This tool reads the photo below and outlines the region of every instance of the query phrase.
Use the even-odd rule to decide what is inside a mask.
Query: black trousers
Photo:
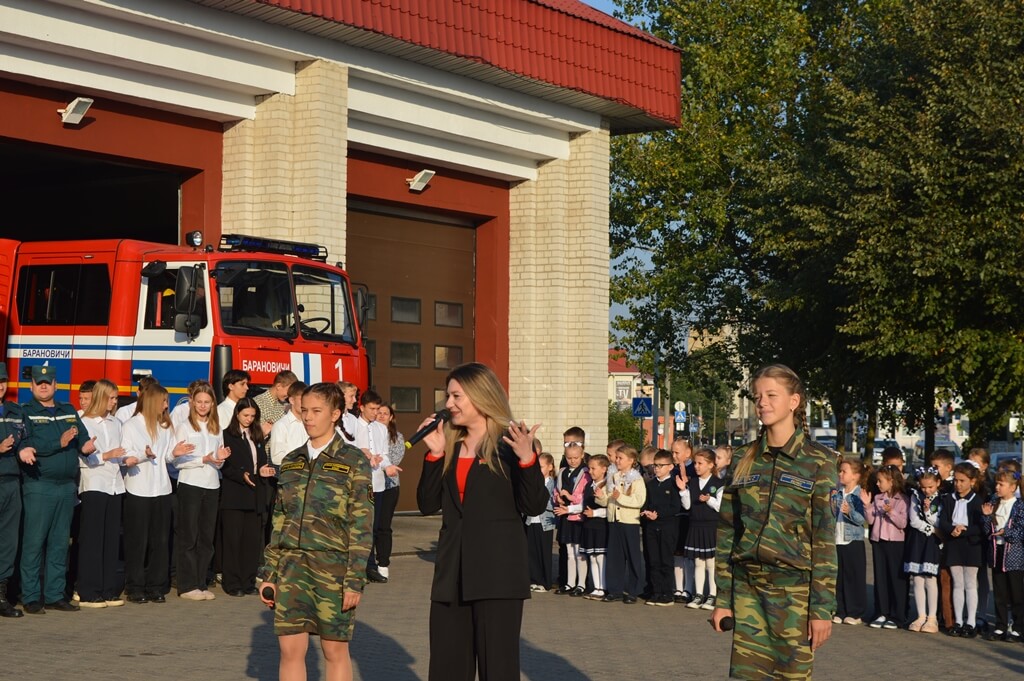
[[[77,547],[78,551],[77,590],[82,601],[113,600],[123,591],[124,582],[119,559],[123,494],[113,495],[98,491],[87,491],[80,494],[79,530]]]
[[[998,567],[992,567],[992,584],[995,602],[996,624],[996,629],[1007,630],[1009,622],[1008,615],[1012,613],[1014,630],[1020,633],[1024,628],[1024,571],[1014,571],[1004,572]],[[1004,545],[999,545],[997,549],[996,562],[998,566],[1003,560]]]
[[[673,595],[674,589],[674,555],[679,524],[673,516],[663,521],[648,521],[643,528],[643,545],[648,577],[647,581],[650,586],[651,594],[655,596]]]
[[[523,601],[519,599],[483,600],[455,603],[430,602],[430,656],[428,681],[473,681],[479,673],[479,681],[520,681],[520,641]]]
[[[643,587],[644,573],[642,567],[640,536],[640,528],[638,524],[628,524],[611,521],[608,525],[608,540],[606,564],[606,593],[613,595],[627,594],[639,595]]]
[[[866,594],[866,552],[864,541],[860,540],[844,545],[837,545],[838,573],[836,592],[837,605],[836,616],[843,618],[849,617],[865,619],[867,603]]]
[[[196,590],[204,590],[207,585],[207,574],[214,553],[214,543],[219,497],[219,489],[209,489],[179,482],[176,493],[177,499],[177,508],[175,528],[176,584],[177,592],[181,594]]]
[[[561,587],[567,586],[571,588],[576,585],[568,585],[568,553],[563,532],[566,524],[568,523],[564,516],[556,516],[556,524],[558,548],[558,565],[557,584]]]
[[[904,542],[888,541],[872,541],[875,606],[875,617],[884,616],[899,625],[904,625],[906,618],[906,611],[908,596],[908,582],[906,574],[903,570],[903,562]]]
[[[540,523],[525,525],[526,536],[527,540],[529,580],[531,584],[541,585],[546,589],[552,585],[552,546],[554,530],[545,531]]]
[[[126,593],[130,596],[153,594],[165,595],[169,591],[168,570],[168,539],[171,527],[171,495],[152,497],[140,497],[127,492],[124,503],[125,585]]]
[[[400,487],[394,487],[380,492],[374,492],[374,513],[373,546],[368,564],[368,568],[381,567],[389,567],[393,544],[393,537],[392,522],[399,498]]]
[[[264,517],[254,511],[221,509],[221,518],[223,552],[222,565],[223,571],[222,585],[225,591],[247,590],[255,587],[256,573],[263,553]]]

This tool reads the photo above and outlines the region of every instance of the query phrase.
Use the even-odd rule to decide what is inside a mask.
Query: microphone
[[[734,618],[727,616],[722,618],[719,624],[720,627],[723,632],[732,630],[734,627]],[[714,622],[710,618],[708,621],[711,626],[714,627]]]
[[[265,586],[262,590],[261,594],[266,600],[271,602],[269,608],[273,609],[275,604],[275,593],[274,589],[269,586]]]
[[[428,435],[435,430],[440,423],[446,422],[451,419],[451,412],[445,408],[436,412],[433,420],[414,434],[406,441],[405,445],[407,449],[417,444]]]

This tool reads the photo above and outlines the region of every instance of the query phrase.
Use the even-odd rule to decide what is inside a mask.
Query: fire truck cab
[[[345,380],[365,389],[369,382],[369,364],[361,333],[361,290],[355,296],[345,270],[327,263],[327,250],[322,246],[256,237],[224,235],[217,249],[166,245],[133,240],[20,242],[0,238],[0,342],[4,342],[13,398],[23,402],[30,399],[30,382],[24,373],[32,365],[47,364],[57,368],[57,399],[76,402],[79,388],[84,380],[106,378],[118,384],[122,397],[129,395],[139,377],[152,374],[172,395],[172,405],[194,379],[209,379],[221,399],[223,373],[235,368],[249,372],[254,386],[269,386],[277,372],[289,368],[305,383]]]

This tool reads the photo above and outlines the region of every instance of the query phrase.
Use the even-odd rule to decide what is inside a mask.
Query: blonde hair
[[[798,430],[806,430],[806,406],[807,402],[805,386],[797,374],[787,366],[780,364],[772,364],[761,368],[750,378],[749,391],[754,394],[754,386],[757,381],[764,378],[770,378],[779,382],[787,390],[790,395],[799,395],[799,403],[793,414],[794,427]],[[752,444],[747,446],[747,450],[736,466],[734,473],[734,478],[739,479],[748,475],[759,447]],[[758,438],[764,435],[764,428],[762,428]]]
[[[92,401],[89,407],[82,416],[87,417],[106,417],[112,413],[107,406],[110,397],[118,394],[118,388],[114,383],[106,379],[100,379],[96,381],[92,390]]]
[[[159,384],[153,384],[141,393],[139,399],[140,405],[137,409],[137,413],[143,416],[148,434],[154,439],[158,436],[158,428],[171,428],[171,423],[165,403],[169,396],[168,390]]]
[[[212,435],[217,435],[221,430],[215,392],[210,384],[206,382],[203,382],[198,385],[190,392],[188,422],[196,433],[201,431],[198,413],[196,412],[194,397],[199,394],[206,394],[212,399],[212,406],[208,415],[206,424],[208,432]]]
[[[480,444],[480,457],[494,474],[503,473],[498,458],[498,448],[512,418],[511,409],[505,391],[497,377],[491,369],[481,363],[467,363],[456,368],[449,373],[445,380],[445,387],[453,380],[460,385],[466,397],[480,414],[484,416],[486,424],[486,432]],[[445,424],[446,445],[445,470],[449,468],[455,457],[455,444],[465,440],[469,432],[465,427],[453,425],[450,421]]]

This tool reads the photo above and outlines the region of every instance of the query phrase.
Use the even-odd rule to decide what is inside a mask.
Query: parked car
[[[1016,460],[1020,465],[1022,461],[1022,455],[1020,451],[1016,451],[1014,452],[1000,452],[992,454],[990,460],[990,469],[997,471],[1001,464],[1009,460]]]
[[[872,457],[872,461],[875,466],[880,465],[882,461],[882,456],[883,450],[889,447],[900,449],[900,446],[896,440],[890,439],[875,439]]]
[[[912,470],[917,467],[924,465],[925,461],[924,448],[925,442],[923,439],[916,442],[911,456],[911,460],[907,462],[907,468]],[[960,463],[963,459],[962,450],[957,443],[947,440],[935,440],[934,449],[945,449],[953,453],[955,463]]]

